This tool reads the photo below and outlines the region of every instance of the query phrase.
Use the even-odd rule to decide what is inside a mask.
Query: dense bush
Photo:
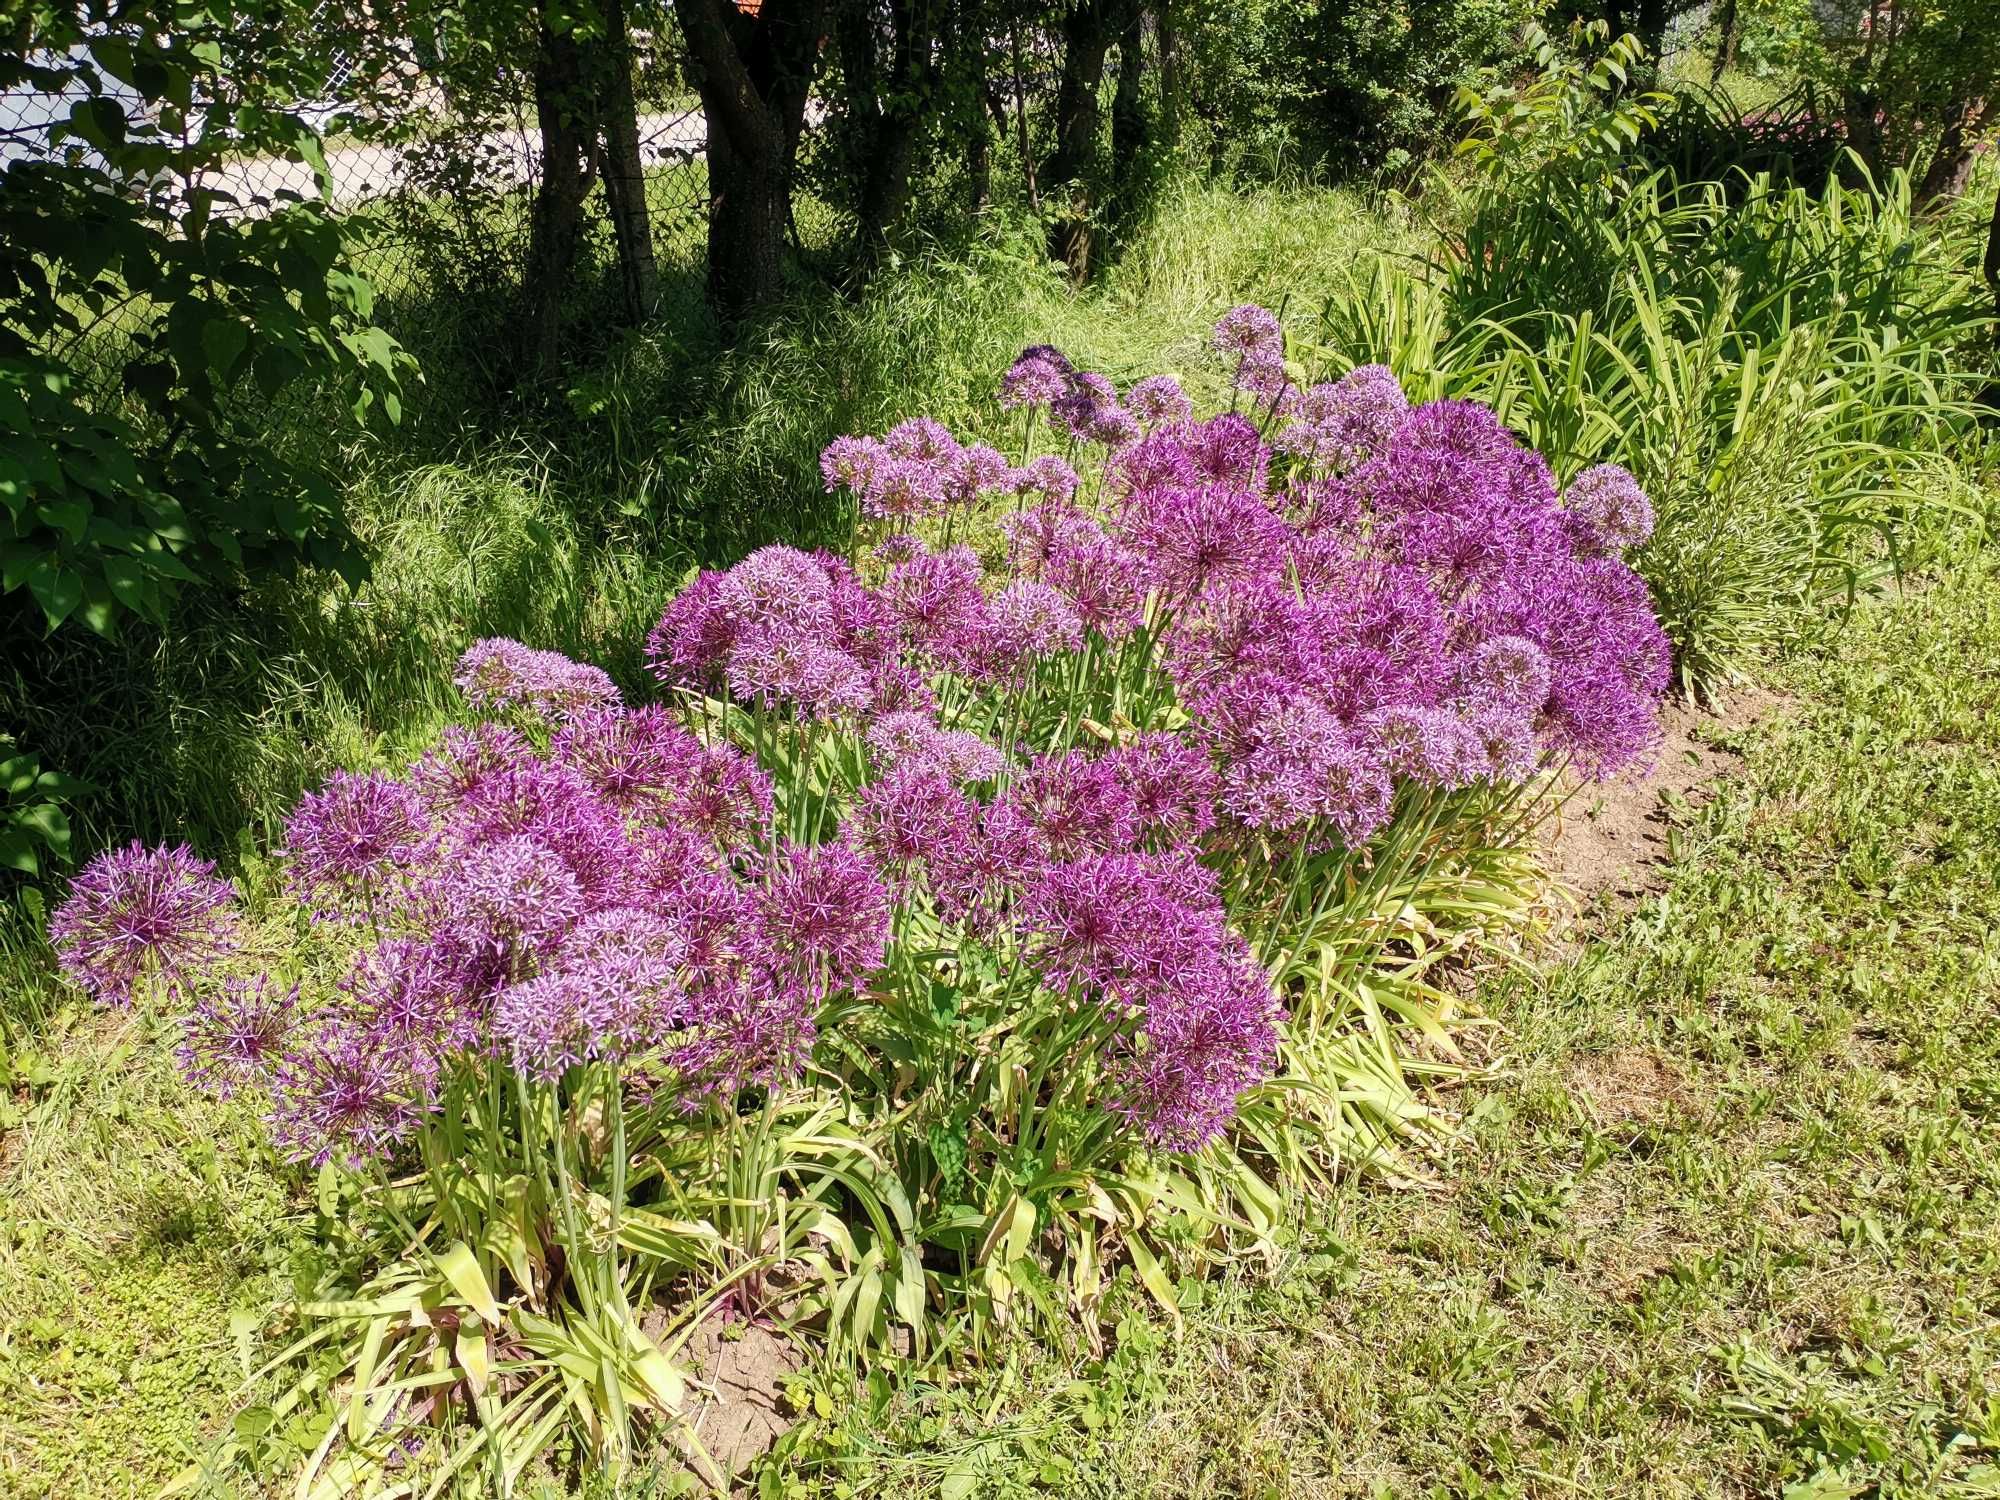
[[[1558,773],[1606,776],[1652,745],[1668,659],[1642,584],[1619,557],[1651,529],[1648,501],[1622,469],[1594,468],[1559,495],[1545,464],[1476,404],[1410,404],[1380,367],[1300,390],[1271,313],[1242,306],[1215,333],[1232,371],[1232,410],[1201,421],[1172,377],[1116,388],[1045,347],[1026,351],[1000,390],[1024,437],[1014,459],[920,419],[826,449],[827,483],[854,490],[875,544],[856,560],[774,546],[697,578],[669,604],[647,647],[663,700],[629,707],[600,669],[500,639],[467,651],[458,682],[484,722],[452,730],[404,771],[339,775],[298,803],[274,868],[254,863],[240,892],[183,849],[114,851],[92,864],[50,926],[67,972],[105,1003],[177,1003],[191,1078],[263,1099],[278,1150],[322,1169],[322,1201],[354,1203],[351,1232],[281,1315],[310,1369],[279,1405],[238,1426],[231,1453],[253,1467],[295,1467],[289,1419],[321,1389],[338,1390],[340,1430],[307,1424],[308,1472],[335,1489],[387,1466],[511,1476],[565,1430],[614,1463],[630,1451],[634,1421],[671,1422],[686,1374],[671,1354],[707,1316],[763,1316],[860,1356],[960,1342],[975,1353],[1010,1323],[1085,1332],[1121,1266],[1173,1312],[1171,1265],[1264,1243],[1288,1193],[1345,1156],[1379,1160],[1426,1117],[1400,1055],[1398,1017],[1450,1052],[1436,965],[1519,924],[1534,889],[1510,850]],[[991,537],[996,514],[1006,560],[994,578],[963,536]]]
[[[1289,165],[1339,177],[1380,174],[1405,178],[1451,139],[1455,124],[1454,97],[1477,69],[1510,53],[1533,7],[1516,0],[1398,0],[1387,8],[1330,6],[1299,0],[1261,0],[1249,7],[1197,8],[1191,29],[1193,106],[1213,128],[1212,151],[1221,159],[1266,172]]]

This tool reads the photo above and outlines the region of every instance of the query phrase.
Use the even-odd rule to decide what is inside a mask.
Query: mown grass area
[[[1106,1353],[1026,1348],[972,1380],[909,1379],[867,1391],[836,1370],[794,1382],[803,1421],[774,1457],[767,1493],[852,1495],[1977,1495],[2000,1488],[2000,1143],[2000,579],[1989,560],[1858,612],[1840,637],[1782,672],[1787,702],[1772,720],[1731,740],[1745,760],[1709,808],[1672,810],[1680,853],[1663,889],[1547,974],[1496,979],[1483,998],[1508,1035],[1501,1078],[1460,1096],[1468,1128],[1427,1191],[1355,1181],[1312,1209],[1275,1264],[1218,1285],[1188,1283],[1179,1333],[1131,1299]],[[65,1009],[12,1065],[29,1129],[9,1134],[0,1253],[0,1491],[22,1495],[152,1495],[225,1420],[246,1367],[231,1310],[263,1307],[312,1229],[311,1183],[271,1169],[247,1109],[198,1101],[173,1082],[165,1030]]]
[[[2000,583],[1990,563],[1860,611],[1841,637],[1782,674],[1789,700],[1772,720],[1730,740],[1745,760],[1710,807],[1671,809],[1680,854],[1663,889],[1548,973],[1489,983],[1484,1000],[1509,1035],[1506,1075],[1463,1096],[1469,1127],[1428,1192],[1356,1181],[1316,1208],[1270,1273],[1186,1288],[1183,1334],[1134,1316],[1101,1362],[1035,1353],[971,1387],[926,1386],[801,1428],[790,1472],[805,1494],[1329,1497],[1336,1495],[1972,1495],[2000,1493],[2000,1137]]]

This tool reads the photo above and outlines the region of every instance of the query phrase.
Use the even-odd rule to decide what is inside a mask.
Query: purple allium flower
[[[1220,1135],[1236,1112],[1242,1093],[1270,1077],[1277,1058],[1277,1026],[1281,1012],[1268,980],[1240,939],[1232,938],[1221,946],[1193,951],[1167,981],[1150,988],[1145,997],[1142,1032],[1135,1048],[1114,1067],[1117,1107],[1155,1148],[1177,1152],[1195,1152]]]
[[[1192,404],[1177,380],[1168,374],[1143,378],[1133,385],[1127,395],[1127,408],[1133,417],[1150,427],[1162,423],[1186,422],[1192,415]]]
[[[1236,388],[1254,397],[1256,404],[1277,415],[1286,415],[1295,409],[1299,398],[1280,352],[1260,353],[1245,356],[1238,364],[1235,377]]]
[[[1027,879],[1016,915],[1017,923],[1031,936],[1034,956],[1050,988],[1091,987],[1115,1005],[1131,1004],[1131,990],[1156,975],[1163,955],[1221,941],[1223,917],[1212,874],[1189,859],[1119,852],[1098,854],[1045,865]]]
[[[1049,505],[1065,505],[1072,500],[1079,486],[1079,479],[1073,467],[1057,455],[1047,454],[1035,458],[1026,465],[1009,472],[1007,485],[1014,493],[1024,496],[1036,495]]]
[[[1042,578],[1065,594],[1086,629],[1108,642],[1119,642],[1131,634],[1140,624],[1144,609],[1146,588],[1143,565],[1135,551],[1108,540],[1093,540],[1073,543],[1065,542],[1049,557]]]
[[[856,846],[898,879],[908,880],[914,870],[929,860],[963,858],[963,843],[971,837],[976,821],[976,808],[946,774],[924,759],[909,759],[895,766],[884,778],[861,791],[844,833]]]
[[[1052,501],[1002,517],[999,528],[1009,541],[1008,565],[1018,578],[1040,579],[1052,558],[1067,549],[1105,541],[1105,533],[1101,524],[1086,512],[1066,503]]]
[[[1120,411],[1116,386],[1106,377],[1095,372],[1072,372],[1067,393],[1051,405],[1051,420],[1077,442],[1100,441],[1099,425],[1107,420],[1107,413]]]
[[[186,844],[150,850],[135,841],[125,848],[105,851],[91,860],[73,881],[68,897],[51,916],[48,930],[62,972],[101,1005],[130,1006],[149,977],[169,993],[177,993],[237,945],[238,927],[234,889],[216,876],[214,863],[198,859]]]
[[[941,511],[953,497],[950,489],[951,477],[947,464],[925,458],[902,457],[886,454],[870,471],[868,486],[862,497],[861,514],[870,519],[883,519],[906,523]]]
[[[501,991],[494,1004],[492,1029],[523,1073],[553,1083],[569,1068],[586,1062],[629,1058],[683,1027],[685,1000],[679,973],[686,948],[672,922],[643,910],[613,908],[587,915],[565,936],[555,969]]]
[[[1328,781],[1350,742],[1342,721],[1314,701],[1298,698],[1273,703],[1251,726],[1243,749],[1228,763],[1223,776],[1222,802],[1233,816],[1252,827],[1274,830],[1292,829],[1328,812]]]
[[[585,909],[585,896],[575,874],[558,854],[530,836],[516,834],[470,849],[441,881],[440,893],[453,937],[469,952],[508,961],[553,947],[573,920]]]
[[[1565,518],[1580,554],[1592,556],[1617,556],[1643,544],[1652,534],[1655,516],[1649,499],[1629,471],[1616,464],[1606,463],[1584,470],[1570,485],[1563,495]]]
[[[648,637],[645,654],[648,665],[656,678],[670,686],[701,687],[715,685],[740,632],[737,622],[723,607],[722,595],[725,573],[706,569],[669,603],[662,617]]]
[[[1033,829],[1039,856],[1054,863],[1132,848],[1139,833],[1138,811],[1132,789],[1122,780],[1116,763],[1091,759],[1078,751],[1037,758],[1003,797],[1003,806]]]
[[[1217,482],[1194,487],[1164,490],[1133,496],[1120,525],[1125,543],[1148,562],[1154,585],[1173,599],[1191,599],[1212,585],[1241,583],[1275,575],[1282,565],[1292,533],[1257,495]]]
[[[1082,645],[1084,629],[1077,611],[1062,592],[1046,583],[1023,579],[1011,583],[991,602],[991,627],[987,667],[1003,677],[1056,653],[1076,650]]]
[[[1009,488],[1014,472],[1005,456],[990,446],[975,444],[961,450],[948,465],[944,495],[948,503],[970,505],[987,495],[997,493]]]
[[[575,716],[553,736],[552,751],[557,759],[576,770],[601,797],[618,808],[633,809],[665,799],[690,763],[701,754],[701,742],[658,705],[649,705],[635,709],[597,709]]]
[[[920,554],[924,549],[921,539],[913,533],[904,531],[895,533],[883,539],[873,550],[873,556],[882,563],[892,565],[903,563]]]
[[[288,990],[275,987],[265,975],[249,979],[229,975],[218,994],[212,991],[199,997],[183,1022],[183,1037],[176,1054],[187,1081],[227,1100],[240,1087],[259,1087],[266,1081],[293,1028],[299,992],[296,984]]]
[[[354,1170],[370,1160],[386,1158],[435,1107],[435,1100],[406,1053],[331,1018],[299,1035],[274,1070],[274,1104],[268,1119],[276,1142],[288,1159],[322,1165],[333,1162]]]
[[[809,717],[825,720],[866,711],[875,700],[875,676],[862,662],[838,648],[807,637],[774,631],[759,633],[741,644],[732,657],[726,677],[731,693],[739,699],[770,704],[790,704]]]
[[[1539,768],[1539,750],[1532,719],[1517,706],[1496,703],[1477,706],[1466,717],[1467,724],[1484,749],[1488,778],[1499,784],[1519,783],[1532,777]]]
[[[1169,848],[1189,846],[1213,825],[1220,784],[1211,758],[1201,749],[1170,733],[1147,733],[1105,756],[1132,795],[1141,837]]]
[[[490,638],[477,641],[461,658],[455,681],[471,704],[482,707],[522,707],[559,716],[618,702],[618,692],[603,669],[576,661],[557,652],[533,649],[511,639]]]
[[[343,997],[335,1014],[341,1024],[370,1036],[374,1045],[406,1055],[415,1074],[434,1086],[448,1060],[479,1048],[483,1040],[482,1015],[473,991],[486,989],[492,962],[445,941],[427,941],[406,937],[388,937],[360,954],[340,985]]]
[[[667,808],[710,843],[722,849],[736,849],[763,841],[769,834],[773,812],[773,779],[749,756],[731,745],[708,746],[688,768],[685,779],[676,787]]]
[[[1255,357],[1276,355],[1282,362],[1283,330],[1276,316],[1261,306],[1246,304],[1230,309],[1215,325],[1212,342],[1215,350],[1226,358],[1241,361]]]
[[[872,862],[858,849],[839,843],[815,846],[790,845],[775,863],[761,897],[762,917],[772,950],[768,963],[784,982],[819,1000],[856,987],[883,964],[890,921],[890,894]]]
[[[423,797],[417,788],[378,772],[363,774],[335,772],[320,791],[304,795],[287,821],[285,848],[290,860],[289,883],[306,900],[320,894],[367,898],[371,881],[390,886],[400,874],[423,857],[432,830]]]
[[[882,440],[883,448],[896,457],[921,461],[941,466],[957,458],[961,450],[957,440],[943,424],[931,418],[914,418],[903,422],[891,429]]]
[[[1533,641],[1518,635],[1502,635],[1483,640],[1462,659],[1460,668],[1461,690],[1473,702],[1506,706],[1531,717],[1546,701],[1552,676],[1548,657]]]
[[[942,731],[923,713],[900,711],[880,715],[869,728],[865,739],[871,753],[887,768],[914,764],[939,773],[953,783],[986,781],[997,775],[1003,762],[1000,750],[968,731]]]
[[[828,493],[843,487],[861,495],[870,488],[873,472],[883,456],[882,446],[874,437],[842,436],[834,439],[823,451],[821,457],[821,471]]]
[[[1367,714],[1362,723],[1369,742],[1395,772],[1422,784],[1447,790],[1468,786],[1488,773],[1485,747],[1463,718],[1447,709],[1417,705],[1392,705]]]
[[[1180,441],[1200,477],[1219,483],[1226,483],[1261,494],[1267,485],[1268,451],[1252,422],[1237,413],[1224,413],[1182,431]]]
[[[884,585],[883,594],[914,646],[924,655],[947,666],[961,668],[975,664],[983,650],[989,623],[981,579],[984,571],[976,555],[968,547],[956,546],[942,553],[926,553],[892,569]]]
[[[1347,471],[1386,446],[1409,410],[1409,402],[1392,372],[1383,365],[1364,365],[1353,369],[1336,382],[1314,386],[1305,391],[1273,445],[1318,467]]]
[[[1036,346],[1024,351],[1002,378],[999,396],[1000,405],[1006,409],[1046,407],[1069,392],[1070,362],[1057,351],[1045,346]]]

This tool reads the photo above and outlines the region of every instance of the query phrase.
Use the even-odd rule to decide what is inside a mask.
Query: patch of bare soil
[[[1740,765],[1740,754],[1712,742],[1775,716],[1787,705],[1783,696],[1758,689],[1742,689],[1716,712],[1675,703],[1663,715],[1664,739],[1652,759],[1601,785],[1584,787],[1567,802],[1549,833],[1548,852],[1551,874],[1585,906],[1605,892],[1627,903],[1663,885],[1670,825],[1669,808],[1679,804],[1698,806],[1713,797],[1715,785]]]
[[[690,1467],[719,1493],[734,1493],[750,1464],[770,1450],[793,1422],[782,1410],[784,1381],[801,1367],[800,1356],[776,1331],[758,1325],[728,1324],[713,1318],[697,1330],[686,1351],[695,1376],[694,1395],[686,1415],[699,1448],[683,1444]]]
[[[1570,1070],[1569,1093],[1591,1117],[1598,1128],[1662,1124],[1686,1099],[1685,1085],[1678,1073],[1652,1050],[1634,1047],[1582,1058]]]

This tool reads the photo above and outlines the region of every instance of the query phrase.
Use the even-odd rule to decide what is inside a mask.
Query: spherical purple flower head
[[[475,643],[462,657],[455,681],[471,704],[482,707],[522,707],[560,717],[620,701],[617,690],[603,669],[576,661],[557,652],[533,649],[510,639],[488,638]]]
[[[1394,705],[1376,710],[1363,719],[1362,728],[1370,747],[1380,754],[1394,773],[1422,785],[1447,791],[1468,786],[1487,774],[1485,747],[1461,716],[1447,709],[1421,705]]]
[[[1132,795],[1141,839],[1169,850],[1189,847],[1213,825],[1220,784],[1213,762],[1205,751],[1171,733],[1146,733],[1105,756]]]
[[[1295,628],[1310,654],[1301,654],[1300,674],[1329,708],[1349,721],[1389,703],[1434,702],[1449,685],[1445,675],[1454,620],[1441,603],[1429,575],[1419,568],[1363,560],[1342,577],[1328,579],[1302,602]]]
[[[733,697],[770,706],[790,705],[809,718],[829,720],[866,711],[875,700],[875,675],[855,657],[820,640],[784,632],[762,631],[745,638],[731,658],[726,679]]]
[[[1136,552],[1118,543],[1105,539],[1063,544],[1051,555],[1044,570],[1044,580],[1063,593],[1087,631],[1110,643],[1122,641],[1137,629],[1143,617],[1146,595],[1146,572]]]
[[[741,630],[737,622],[723,607],[724,573],[705,569],[671,602],[648,637],[644,656],[653,675],[667,686],[706,688],[716,684]]]
[[[1137,381],[1127,393],[1126,406],[1132,416],[1149,427],[1162,423],[1184,422],[1191,418],[1193,409],[1192,403],[1176,379],[1169,375],[1157,375]]]
[[[1127,1003],[1126,989],[1153,974],[1162,954],[1193,944],[1220,943],[1225,927],[1213,875],[1189,859],[1118,852],[1044,865],[1026,880],[1015,919],[1030,940],[1032,956],[1047,987],[1059,993],[1077,987],[1095,988],[1114,1004]]]
[[[1432,450],[1449,453],[1465,458],[1504,464],[1519,450],[1519,442],[1490,408],[1474,401],[1450,399],[1427,403],[1412,408],[1393,432],[1394,444],[1409,451]]]
[[[1358,849],[1388,823],[1393,808],[1394,788],[1388,768],[1363,745],[1350,742],[1334,754],[1326,768],[1324,785],[1325,811],[1348,849]]]
[[[896,457],[923,461],[941,465],[957,457],[961,450],[957,439],[942,423],[930,418],[912,418],[896,425],[882,439],[883,447]]]
[[[332,1162],[354,1170],[371,1160],[386,1159],[436,1107],[435,1096],[404,1051],[380,1043],[373,1035],[345,1025],[336,1012],[293,1039],[293,1045],[274,1069],[274,1105],[268,1118],[275,1142],[288,1159],[322,1166]]]
[[[1140,438],[1143,430],[1137,418],[1124,408],[1115,404],[1100,404],[1091,419],[1088,431],[1091,440],[1113,450],[1130,445]]]
[[[1105,412],[1118,410],[1117,388],[1107,377],[1095,372],[1078,371],[1071,374],[1067,393],[1051,405],[1051,420],[1077,442],[1098,441],[1097,428]]]
[[[1006,485],[1014,493],[1025,497],[1038,496],[1048,504],[1063,505],[1072,500],[1079,487],[1080,481],[1074,468],[1058,455],[1046,454],[1033,459],[1024,466],[1011,470]]]
[[[446,915],[445,931],[453,945],[470,954],[499,960],[505,968],[516,969],[531,956],[555,947],[571,923],[586,909],[586,898],[576,876],[557,853],[532,837],[516,834],[470,849],[442,875],[440,895]]]
[[[529,838],[561,860],[589,904],[618,899],[625,888],[630,851],[623,812],[600,795],[574,767],[525,754],[488,774],[453,807],[442,810],[438,818],[440,849],[446,856],[517,836]],[[426,879],[435,891],[448,893],[457,877],[448,859],[433,862]]]
[[[884,962],[891,915],[891,894],[871,860],[857,848],[839,843],[815,846],[790,845],[775,862],[760,897],[761,916],[770,951],[764,963],[783,986],[796,988],[819,1000],[857,987]]]
[[[985,644],[989,624],[984,593],[981,587],[982,564],[969,547],[955,546],[942,553],[926,553],[892,569],[882,589],[883,595],[898,618],[908,639],[923,657],[960,670],[976,664]]]
[[[340,984],[342,999],[336,1012],[343,1026],[368,1036],[376,1047],[406,1055],[414,1072],[433,1085],[451,1059],[483,1049],[485,1042],[483,992],[496,970],[488,957],[458,948],[453,942],[391,937],[362,952]]]
[[[1540,752],[1532,719],[1517,706],[1500,703],[1486,703],[1475,706],[1466,715],[1466,722],[1485,752],[1487,777],[1497,784],[1513,784],[1528,780],[1539,770]]]
[[[299,992],[296,984],[288,990],[273,985],[264,974],[250,979],[228,976],[220,992],[211,991],[198,998],[191,1012],[183,1019],[183,1037],[176,1056],[188,1082],[226,1100],[240,1087],[263,1087],[293,1028]]]
[[[877,438],[845,435],[836,438],[822,451],[820,466],[826,490],[830,493],[843,488],[862,495],[869,489],[874,470],[883,459],[885,450]]]
[[[634,709],[596,709],[573,717],[553,738],[552,752],[559,761],[577,771],[600,796],[615,807],[628,811],[655,804],[666,798],[701,751],[700,741],[657,704]]]
[[[1048,406],[1068,393],[1071,365],[1067,358],[1050,346],[1034,346],[1025,350],[1002,378],[998,401],[1004,409],[1036,408]]]
[[[674,926],[659,915],[635,909],[611,909],[587,915],[565,939],[553,970],[504,990],[494,1004],[493,1031],[522,1073],[546,1082],[556,1082],[567,1069],[585,1062],[626,1059],[658,1043],[683,1026],[684,995],[679,976],[685,948]]]
[[[1151,988],[1145,996],[1141,1037],[1113,1068],[1114,1105],[1157,1150],[1192,1153],[1217,1138],[1234,1118],[1243,1092],[1271,1078],[1277,1058],[1277,1025],[1282,1013],[1263,971],[1239,939],[1232,938],[1219,947],[1194,953],[1172,982]]]
[[[987,445],[975,444],[960,450],[947,465],[944,492],[948,504],[971,505],[987,495],[1007,490],[1014,471],[1004,454]]]
[[[1004,762],[999,750],[969,731],[945,731],[936,726],[925,713],[902,711],[880,715],[867,730],[866,744],[878,763],[889,769],[912,765],[936,772],[955,784],[993,779]]]
[[[1253,423],[1238,413],[1224,413],[1181,431],[1180,442],[1202,476],[1215,482],[1229,484],[1261,494],[1267,487],[1269,452]]]
[[[1630,472],[1618,464],[1606,463],[1585,470],[1574,479],[1563,496],[1565,515],[1576,550],[1584,556],[1617,556],[1643,544],[1652,534],[1655,516],[1649,499]]]
[[[786,545],[771,545],[758,549],[721,576],[716,605],[736,625],[738,643],[751,632],[778,629],[812,632],[825,626],[834,582],[822,557]]]
[[[1507,707],[1530,719],[1541,710],[1550,690],[1551,670],[1548,657],[1534,642],[1518,634],[1488,637],[1459,659],[1458,673],[1460,694],[1474,705]]]
[[[698,759],[691,763],[685,780],[677,787],[668,805],[669,812],[721,850],[735,850],[762,842],[769,836],[774,807],[772,778],[748,755],[732,745],[719,744],[705,748]]]
[[[816,1034],[817,999],[799,986],[773,985],[766,976],[731,972],[710,977],[690,990],[687,1002],[689,1040],[667,1052],[666,1062],[679,1076],[687,1108],[705,1099],[725,1102],[751,1084],[771,1085],[796,1075],[809,1059]]]
[[[1518,482],[1522,475],[1521,452],[1504,429],[1495,429],[1489,451],[1470,453],[1423,435],[1438,424],[1424,421],[1436,408],[1422,408],[1400,430],[1385,452],[1356,473],[1355,480],[1375,518],[1370,540],[1388,557],[1429,570],[1446,590],[1456,593],[1505,572],[1518,557],[1562,544],[1559,519],[1550,498]]]
[[[1121,498],[1163,490],[1191,487],[1207,477],[1189,448],[1197,429],[1192,423],[1165,423],[1112,456],[1107,471],[1107,488]]]
[[[908,883],[919,869],[935,857],[949,863],[961,857],[977,821],[977,808],[941,770],[919,758],[898,763],[883,779],[863,789],[842,834],[899,882]]]
[[[906,523],[942,511],[949,502],[951,476],[947,465],[930,459],[900,457],[886,454],[871,470],[868,488],[862,495],[861,512],[867,519]]]
[[[1281,355],[1260,353],[1247,356],[1238,364],[1235,376],[1236,387],[1253,398],[1255,406],[1277,416],[1289,415],[1297,406],[1300,397]]]
[[[1105,533],[1097,519],[1068,503],[1052,502],[1019,511],[1001,518],[1000,529],[1009,542],[1008,567],[1019,578],[1040,579],[1051,557],[1064,548],[1105,540]]]
[[[1337,382],[1316,385],[1303,392],[1287,427],[1277,435],[1274,446],[1320,468],[1348,470],[1385,448],[1409,410],[1409,402],[1392,372],[1382,365],[1364,365],[1351,370]]]
[[[1349,747],[1348,733],[1339,719],[1308,698],[1298,697],[1272,703],[1253,725],[1240,752],[1231,758],[1223,773],[1222,802],[1231,815],[1251,827],[1276,831],[1294,828],[1330,812],[1327,791],[1334,764]]]
[[[1214,349],[1227,360],[1241,361],[1258,356],[1275,356],[1282,362],[1283,346],[1283,330],[1277,316],[1261,306],[1245,304],[1231,309],[1219,319],[1213,331],[1212,342]]]
[[[1354,485],[1340,478],[1317,477],[1295,484],[1282,496],[1279,509],[1290,518],[1302,539],[1348,548],[1350,554],[1359,540],[1362,496]]]
[[[1176,620],[1166,639],[1166,666],[1184,704],[1201,724],[1205,715],[1194,712],[1197,703],[1212,711],[1216,697],[1231,681],[1248,676],[1271,680],[1285,687],[1289,697],[1309,669],[1312,621],[1284,579],[1267,573],[1233,585],[1210,588],[1195,598]]]
[[[1002,804],[1033,828],[1038,858],[1058,862],[1131,849],[1139,834],[1138,812],[1131,789],[1121,780],[1116,764],[1092,759],[1077,751],[1035,758],[1024,775],[1003,795]]]
[[[990,612],[992,624],[984,668],[996,676],[1011,677],[1056,654],[1075,650],[1083,644],[1084,628],[1078,613],[1063,593],[1047,583],[1022,578],[1008,585],[992,602]]]
[[[1152,584],[1171,600],[1186,601],[1213,586],[1232,586],[1279,575],[1293,535],[1257,494],[1225,484],[1211,483],[1189,488],[1147,492],[1133,497],[1120,520],[1121,540],[1148,563]]]
[[[425,858],[433,830],[423,796],[416,787],[378,772],[362,774],[335,771],[321,790],[303,796],[288,820],[284,847],[289,859],[288,884],[307,902],[322,896],[366,902],[372,893],[391,898],[409,869]]]
[[[99,1004],[130,1006],[148,977],[170,994],[177,993],[237,946],[238,926],[234,889],[216,876],[214,864],[197,858],[186,844],[150,850],[135,841],[125,848],[106,851],[93,858],[72,882],[69,896],[50,918],[48,929],[62,972]]]
[[[419,759],[407,778],[434,817],[481,798],[493,782],[510,777],[533,754],[524,737],[513,727],[487,722],[470,729],[447,727],[438,745]]]
[[[905,562],[925,551],[922,540],[912,532],[902,531],[890,535],[877,544],[872,551],[872,556],[878,561],[887,565],[893,565]]]
[[[657,881],[655,898],[659,914],[672,926],[682,957],[681,969],[690,986],[702,984],[743,969],[764,948],[764,938],[759,929],[757,896],[731,872],[709,867],[690,867],[679,871],[678,879]]]

